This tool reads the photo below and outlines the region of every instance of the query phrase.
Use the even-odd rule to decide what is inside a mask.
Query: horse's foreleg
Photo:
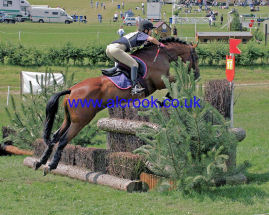
[[[55,153],[53,157],[53,159],[48,166],[44,170],[44,175],[45,175],[50,171],[57,168],[59,162],[61,158],[62,152],[65,147],[67,144],[69,142],[74,138],[85,125],[86,124],[76,123],[71,123],[70,127],[68,128],[64,134],[60,137],[59,144]]]

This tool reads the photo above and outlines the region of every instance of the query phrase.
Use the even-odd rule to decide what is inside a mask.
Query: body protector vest
[[[146,35],[145,33],[141,32],[137,31],[139,32],[133,32],[126,35],[125,35],[119,39],[111,43],[114,44],[112,43],[117,43],[126,45],[127,49],[126,51],[130,51],[131,49],[135,47],[140,46],[146,41],[146,39],[144,40],[137,40],[138,35],[140,34],[144,34]]]

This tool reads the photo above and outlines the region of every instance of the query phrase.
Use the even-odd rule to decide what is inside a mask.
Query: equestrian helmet
[[[139,25],[139,29],[137,30],[144,32],[146,30],[150,30],[154,28],[153,24],[151,22],[147,20],[142,20]]]

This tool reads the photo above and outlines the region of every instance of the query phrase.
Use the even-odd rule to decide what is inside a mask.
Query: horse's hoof
[[[49,167],[45,167],[43,172],[43,176],[45,176],[50,172],[50,168]]]
[[[42,164],[40,162],[36,161],[35,161],[33,165],[34,170],[37,170]]]

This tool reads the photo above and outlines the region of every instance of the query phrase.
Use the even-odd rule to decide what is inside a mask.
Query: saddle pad
[[[114,85],[120,89],[129,89],[132,85],[131,80],[127,78],[125,74],[122,73],[119,75],[111,77],[107,77]],[[146,77],[147,73],[147,66],[143,60],[135,56],[130,55],[138,62],[139,66],[139,70],[143,75],[143,80]]]

